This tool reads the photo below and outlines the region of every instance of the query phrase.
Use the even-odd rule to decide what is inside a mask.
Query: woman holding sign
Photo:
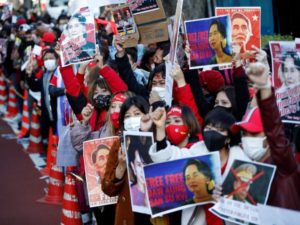
[[[209,63],[210,64],[214,64],[231,63],[232,59],[232,56],[226,52],[227,41],[226,38],[226,29],[224,25],[218,20],[214,20],[211,24],[209,30],[209,42],[210,46],[215,53],[215,54],[211,59]]]

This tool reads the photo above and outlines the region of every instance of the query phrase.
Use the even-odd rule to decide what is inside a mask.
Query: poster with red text
[[[81,8],[74,13],[70,19],[65,30],[63,32],[60,38],[61,60],[63,67],[72,64],[76,64],[92,60],[96,53],[96,40],[95,31],[94,18],[88,6]]]
[[[277,101],[277,105],[280,112],[281,118],[284,123],[289,123],[300,124],[300,53],[299,49],[296,49],[295,42],[291,41],[276,41],[270,42],[270,47],[272,59],[272,83],[275,89],[275,93]]]
[[[117,197],[110,197],[103,193],[101,186],[101,180],[103,177],[105,172],[106,164],[110,150],[112,145],[115,141],[119,141],[119,136],[114,136],[112,137],[96,139],[88,141],[83,142],[83,155],[85,171],[85,175],[87,184],[87,188],[89,204],[90,207],[105,206],[103,205],[115,204],[117,201]]]
[[[217,16],[225,15],[229,15],[231,19],[231,25],[232,41],[238,43],[241,48],[241,53],[248,51],[252,51],[252,45],[256,46],[257,48],[261,48],[261,7],[216,7],[215,12]]]
[[[144,171],[146,180],[147,190],[151,211],[153,217],[159,216],[198,205],[208,204],[213,202],[212,194],[216,184],[221,184],[221,169],[219,152],[213,152],[206,155],[199,156],[169,161],[161,163],[157,163],[144,166]]]

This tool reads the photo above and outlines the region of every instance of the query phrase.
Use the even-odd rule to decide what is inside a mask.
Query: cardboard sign
[[[111,147],[114,142],[119,140],[119,137],[115,136],[114,137],[102,138],[83,142],[83,154],[85,173],[86,180],[87,184],[89,205],[91,207],[102,206],[111,204],[115,204],[117,201],[117,197],[110,197],[104,194],[101,187],[101,178],[104,176],[106,164]]]
[[[186,21],[185,22],[187,37],[190,49],[190,59],[189,63],[191,69],[195,69],[202,68],[208,65],[213,66],[228,65],[232,65],[232,48],[231,44],[232,40],[230,25],[230,20],[229,16],[221,16],[217,17],[213,17],[209,18]]]
[[[220,157],[218,151],[205,155],[159,163],[151,164],[144,167],[145,176],[147,185],[147,191],[148,193],[152,216],[159,216],[176,211],[191,207],[198,205],[204,205],[213,201],[212,194],[215,184],[221,182],[221,172]]]
[[[260,30],[261,26],[261,7],[216,7],[215,12],[217,16],[225,15],[229,15],[231,19],[231,25],[232,41],[240,44],[242,53],[246,51],[253,50],[251,46],[253,45],[257,47],[257,48],[261,48],[261,34]]]
[[[87,6],[81,8],[74,13],[70,19],[66,28],[61,36],[61,61],[63,67],[72,64],[77,64],[82,62],[91,61],[96,53],[96,45],[95,28],[93,15],[92,15],[90,10]]]
[[[129,6],[125,5],[122,5],[124,6],[114,8],[112,12],[112,15],[116,24],[118,32],[120,36],[124,37],[124,47],[134,47],[138,44],[139,36],[138,30],[133,16]]]
[[[295,47],[295,42],[277,42],[273,41],[275,42],[270,42],[270,47],[272,59],[272,83],[275,89],[275,93],[277,101],[277,105],[283,122],[288,123],[300,124],[300,49]]]
[[[138,29],[140,34],[140,38],[139,43],[145,44],[149,44],[153,43],[160,42],[168,40],[168,31],[167,29],[168,25],[167,21],[162,21],[164,22],[157,23],[153,23],[151,24],[138,26]]]

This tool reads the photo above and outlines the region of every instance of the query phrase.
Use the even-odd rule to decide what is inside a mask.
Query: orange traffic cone
[[[75,179],[70,173],[70,167],[68,167],[65,182],[64,192],[63,199],[62,212],[61,221],[61,225],[82,225],[82,222],[80,210],[78,201],[77,192],[75,185]]]
[[[52,130],[50,127],[48,142],[47,156],[47,160],[46,167],[40,171],[42,175],[49,175],[50,169],[53,165],[56,165],[57,148],[58,144],[58,139],[57,135],[52,135]]]
[[[4,75],[2,74],[0,74],[0,112],[3,113],[6,111],[7,95],[6,85]]]
[[[8,104],[7,111],[7,112],[4,117],[7,119],[11,119],[17,116],[19,112],[18,113],[17,100],[15,90],[12,83],[11,84],[9,90]]]
[[[46,195],[42,198],[37,200],[37,202],[42,203],[59,205],[62,204],[64,189],[64,176],[62,168],[55,165],[54,165],[51,167],[49,180],[48,187],[48,191]]]
[[[40,125],[39,117],[38,117],[36,108],[36,104],[34,104],[33,107],[32,116],[30,126],[29,147],[28,145],[27,152],[30,153],[43,153],[44,151],[42,141]]]
[[[21,130],[18,135],[17,137],[19,138],[23,138],[28,133],[29,129],[29,119],[28,102],[28,95],[27,90],[25,90],[24,95],[23,109],[22,116],[22,121]]]

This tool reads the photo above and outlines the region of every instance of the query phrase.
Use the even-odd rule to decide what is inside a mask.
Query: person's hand
[[[163,129],[164,131],[165,127],[166,115],[166,111],[164,107],[158,107],[153,113],[152,111],[151,118],[152,120],[156,126],[157,129]]]
[[[269,62],[268,64],[267,54],[264,50],[260,49],[253,45],[252,46],[253,50],[254,48],[255,56],[255,60],[256,58],[257,62],[261,62],[262,63],[269,69],[270,69]]]
[[[232,51],[233,59],[232,59],[235,64],[235,66],[236,68],[240,66],[241,66],[241,48],[240,44],[236,43],[238,42],[233,42],[232,45]]]
[[[58,41],[57,40],[56,45],[54,49],[55,51],[58,55],[59,57],[61,53],[61,43],[59,38]]]
[[[116,178],[120,180],[121,179],[122,179],[126,170],[126,156],[121,147],[120,145],[118,153],[118,164],[116,168],[115,173]]]
[[[97,54],[94,56],[94,60],[97,64],[97,65],[100,69],[104,66],[103,57],[101,54]]]
[[[178,87],[182,87],[185,86],[186,82],[185,81],[184,75],[180,67],[177,63],[175,63],[172,68],[171,70],[171,74],[174,80],[177,82],[178,86]]]
[[[153,122],[151,118],[152,112],[152,106],[151,106],[148,114],[143,115],[141,119],[141,125],[140,127],[142,131],[149,131],[151,129]]]
[[[150,105],[151,105],[156,102],[159,101],[161,101],[162,100],[157,92],[152,90],[150,93],[149,100]]]
[[[79,73],[81,74],[85,74],[86,69],[90,62],[82,62],[80,65],[79,69],[78,70]]]
[[[188,61],[190,61],[190,55],[191,51],[188,41],[186,40],[185,50],[185,54],[186,56]]]
[[[113,42],[115,47],[117,51],[117,57],[122,58],[125,54],[125,50],[123,46],[124,44],[124,38],[119,35],[115,35],[117,36],[114,36],[114,40]]]
[[[212,196],[213,200],[217,202],[218,200],[219,202],[219,200],[222,195],[222,186],[217,184],[216,184],[213,191]]]
[[[252,81],[254,85],[253,86],[258,89],[270,89],[271,87],[271,85],[269,77],[269,70],[266,66],[266,65],[260,62],[256,62],[254,63],[250,63],[249,65],[246,69],[246,73],[251,81]]]
[[[81,114],[83,118],[83,120],[85,123],[89,123],[88,122],[90,119],[92,115],[94,108],[89,102],[82,110]]]

